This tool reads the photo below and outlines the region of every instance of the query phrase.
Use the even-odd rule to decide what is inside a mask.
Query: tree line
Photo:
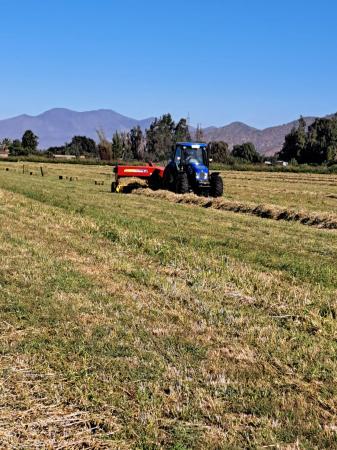
[[[321,118],[315,119],[313,123],[308,127],[302,116],[299,120],[298,126],[293,128],[290,133],[286,135],[284,144],[282,149],[278,154],[278,158],[295,164],[320,164],[332,162],[337,160],[337,113],[331,117]]]
[[[137,125],[129,131],[115,132],[111,139],[107,138],[103,130],[97,130],[98,144],[92,139],[85,136],[74,136],[70,142],[58,147],[51,147],[44,151],[38,152],[38,137],[30,130],[25,131],[21,139],[4,139],[0,145],[8,149],[11,156],[27,156],[33,154],[51,156],[55,154],[64,155],[84,156],[105,161],[130,160],[147,161],[166,161],[170,156],[176,142],[190,141],[205,142],[203,131],[200,125],[192,132],[185,118],[180,119],[176,124],[169,113],[156,118],[145,132]],[[281,151],[273,158],[296,164],[320,164],[337,160],[337,113],[329,118],[318,118],[308,128],[305,120],[301,117],[297,126],[285,137],[285,141]],[[245,163],[261,163],[265,159],[256,149],[253,143],[249,142],[234,146],[231,151],[227,142],[219,141],[212,141],[208,143],[209,154],[214,162],[226,164]]]
[[[177,142],[188,142],[192,140],[199,142],[205,142],[203,131],[200,125],[191,132],[186,119],[182,117],[176,124],[169,113],[156,118],[145,132],[137,125],[129,131],[115,132],[111,139],[107,138],[103,130],[97,130],[98,144],[92,139],[85,136],[74,136],[70,142],[63,145],[51,147],[39,153],[50,157],[54,155],[72,155],[78,157],[83,155],[87,157],[107,161],[127,160],[152,161],[164,161],[170,158],[172,150]],[[228,143],[221,142],[209,142],[208,147],[210,155],[214,162],[230,164],[234,160],[241,160],[247,162],[260,162],[262,158],[251,143],[236,145],[230,153]],[[25,156],[37,153],[38,143],[38,138],[31,130],[27,130],[21,140],[4,140],[2,144],[8,148],[11,156]]]
[[[110,142],[106,137],[103,131],[98,130],[99,143],[97,147],[100,158],[104,160],[115,160],[119,159],[128,160],[144,160],[163,161],[169,158],[172,149],[177,142],[191,140],[191,136],[188,125],[187,120],[183,118],[177,123],[174,122],[170,114],[166,114],[159,118],[156,118],[145,132],[138,126],[134,127],[128,132],[115,132]]]
[[[109,161],[120,159],[127,160],[141,160],[148,159],[159,161],[167,159],[175,143],[181,141],[191,141],[191,136],[188,125],[187,120],[182,118],[176,124],[169,113],[157,119],[157,117],[145,132],[138,125],[129,131],[117,132],[113,134],[112,139],[107,138],[103,130],[97,130],[98,144],[92,139],[85,136],[74,136],[71,141],[61,146],[54,146],[38,153],[41,155],[51,156],[54,155],[69,155],[80,156],[84,155],[88,157]],[[27,156],[37,153],[39,139],[31,130],[27,130],[23,135],[21,139],[5,139],[0,143],[1,147],[8,149],[11,156]],[[199,134],[201,134],[201,129],[198,130]]]
[[[38,137],[30,130],[26,130],[23,135],[21,139],[15,139],[13,140],[6,138],[0,141],[0,147],[9,151],[10,156],[26,156],[38,153],[37,152],[38,144]]]

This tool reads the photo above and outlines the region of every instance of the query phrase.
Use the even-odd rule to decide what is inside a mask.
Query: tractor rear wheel
[[[116,192],[116,182],[112,182],[111,187],[111,192],[114,193]]]
[[[210,182],[211,186],[210,193],[212,197],[221,197],[223,194],[223,181],[219,174],[217,173],[213,173],[211,176]]]
[[[189,192],[189,184],[187,174],[184,172],[177,174],[176,187],[176,192],[180,194],[185,194]]]

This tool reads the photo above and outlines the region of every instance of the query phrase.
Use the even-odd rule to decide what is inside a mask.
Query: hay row
[[[215,209],[254,215],[263,218],[278,220],[295,221],[305,225],[313,226],[325,229],[337,229],[337,216],[324,214],[315,214],[304,211],[295,211],[277,207],[273,205],[258,205],[251,203],[244,203],[226,200],[225,198],[215,198],[199,197],[194,194],[190,194],[182,195],[167,191],[160,190],[158,191],[152,191],[149,189],[140,188],[132,191],[134,194],[155,198],[165,199],[171,202],[196,205],[205,208],[211,208]]]

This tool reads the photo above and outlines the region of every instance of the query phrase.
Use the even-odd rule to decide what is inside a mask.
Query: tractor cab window
[[[195,149],[191,148],[188,148],[184,149],[184,161],[188,164],[204,164],[204,160],[203,149],[201,148]]]
[[[178,163],[176,164],[180,163],[181,159],[181,147],[177,147],[176,150],[174,159],[175,163]]]

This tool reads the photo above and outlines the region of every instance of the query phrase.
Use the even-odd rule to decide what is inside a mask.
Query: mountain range
[[[259,129],[251,127],[241,122],[234,122],[223,127],[210,127],[203,130],[207,142],[212,141],[222,141],[227,142],[230,148],[237,144],[241,144],[245,142],[252,142],[260,153],[270,157],[281,150],[286,136],[294,126],[298,126],[298,120],[296,120],[288,123],[264,129]],[[316,119],[313,117],[304,117],[308,127]]]
[[[111,138],[115,131],[127,131],[138,125],[144,130],[150,126],[154,118],[149,118],[142,120],[133,119],[122,115],[114,111],[103,109],[92,111],[78,112],[62,108],[54,108],[36,116],[22,115],[8,119],[0,120],[0,140],[6,137],[12,139],[21,138],[26,129],[31,129],[39,138],[39,149],[45,149],[52,146],[60,146],[69,141],[76,135],[83,135],[97,140],[97,134],[96,130],[103,130],[108,138]]]
[[[96,130],[102,129],[109,139],[115,131],[126,131],[138,125],[144,130],[149,127],[154,118],[139,120],[124,116],[112,110],[103,109],[92,111],[78,112],[62,108],[55,108],[36,116],[22,115],[7,119],[0,120],[0,139],[7,138],[21,138],[25,130],[30,129],[39,137],[39,146],[42,150],[52,146],[59,146],[70,141],[74,135],[84,135],[97,140]],[[231,149],[233,145],[251,141],[261,153],[267,155],[272,155],[281,149],[285,136],[299,122],[296,120],[289,123],[263,129],[258,129],[241,122],[235,122],[222,127],[210,127],[203,129],[206,141],[217,141],[222,140],[228,143]],[[314,121],[313,117],[305,118],[308,126]]]

